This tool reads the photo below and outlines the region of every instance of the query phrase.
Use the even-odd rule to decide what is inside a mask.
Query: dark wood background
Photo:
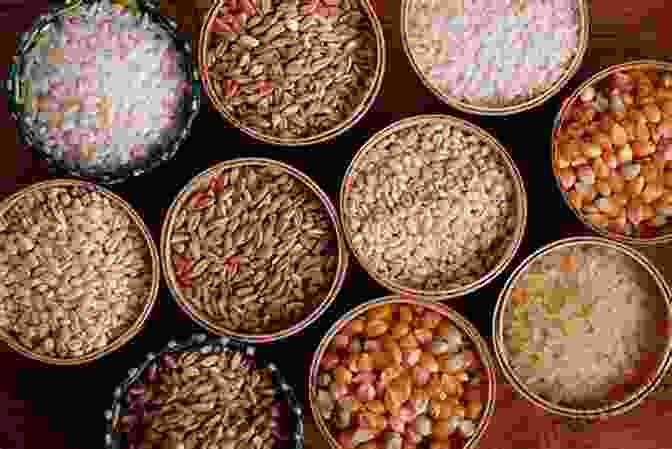
[[[289,163],[310,175],[336,202],[341,179],[354,153],[372,134],[399,119],[423,113],[443,113],[465,118],[490,131],[508,148],[519,167],[528,189],[530,213],[525,240],[513,264],[518,264],[528,253],[555,239],[587,233],[562,202],[551,175],[549,145],[552,122],[562,99],[591,74],[609,65],[642,58],[668,59],[672,40],[672,7],[667,0],[593,0],[592,5],[592,27],[588,53],[579,73],[561,93],[542,107],[510,117],[484,118],[462,114],[440,103],[422,86],[406,59],[399,37],[399,0],[377,0],[376,8],[383,21],[388,48],[388,65],[381,94],[366,117],[353,129],[332,142],[301,149],[278,148],[256,142],[227,126],[207,101],[195,123],[192,135],[173,161],[147,175],[112,188],[141,213],[157,242],[164,214],[175,195],[192,176],[216,162],[243,156],[270,157]],[[167,289],[162,287],[157,305],[142,332],[118,352],[79,369],[51,367],[27,360],[0,344],[0,449],[48,448],[89,449],[103,445],[103,411],[110,404],[113,387],[122,380],[128,368],[141,361],[145,353],[162,347],[169,339],[185,337],[198,329],[176,306]],[[338,317],[357,304],[386,294],[353,261],[347,280],[335,303],[314,326],[285,342],[263,347],[260,351],[271,353],[306,404],[306,448],[328,448],[314,427],[306,401],[305,386],[308,365],[321,336]],[[44,165],[17,142],[14,125],[4,106],[0,110],[1,161],[0,166],[0,195],[7,195],[26,185],[52,177]],[[495,424],[507,415],[539,415],[526,403],[514,402],[505,386],[490,436],[480,447],[491,449],[532,449],[569,448],[559,442],[561,437],[535,436],[541,429],[528,429],[533,436],[525,439],[511,437],[510,429]],[[0,53],[5,68],[13,56],[16,34],[28,27],[33,17],[47,6],[44,0],[0,0]],[[498,292],[511,268],[489,286],[473,294],[448,303],[474,323],[486,338],[490,336],[491,316]],[[162,0],[162,10],[176,19],[183,32],[198,38],[199,21],[211,0]],[[641,438],[632,436],[623,447],[661,449],[672,448],[665,435],[654,441],[650,433]],[[672,280],[671,250],[660,248],[644,250]],[[599,437],[587,448],[616,449]],[[652,416],[662,416],[659,410]]]

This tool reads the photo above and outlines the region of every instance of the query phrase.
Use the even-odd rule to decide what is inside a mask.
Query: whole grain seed
[[[215,94],[223,103],[226,111],[239,122],[265,135],[284,138],[307,138],[334,128],[348,119],[369,94],[375,77],[377,45],[372,25],[358,1],[348,10],[335,7],[316,7],[320,0],[308,0],[302,8],[295,0],[250,0],[249,5],[250,19],[245,23],[241,23],[241,13],[232,13],[230,2],[224,2],[213,25],[207,57],[208,66]],[[223,29],[231,27],[236,24],[235,33],[219,33]],[[227,44],[228,52],[222,51]]]
[[[209,322],[234,331],[254,334],[274,332],[285,329],[307,316],[330,291],[335,280],[338,256],[338,245],[333,223],[319,198],[302,182],[284,170],[257,164],[249,164],[245,166],[225,169],[211,179],[207,186],[191,192],[176,214],[188,211],[181,226],[171,226],[169,231],[171,267],[177,283],[176,288],[193,307]],[[194,208],[192,199],[205,195],[220,207],[221,214],[201,224],[200,212]],[[193,222],[197,222],[206,229],[218,228],[219,237],[201,239]],[[196,293],[191,295],[191,287],[196,287]]]
[[[129,388],[125,398],[126,414],[120,419],[120,429],[130,444],[144,448],[194,449],[204,447],[270,449],[282,438],[287,437],[282,421],[285,404],[276,400],[272,374],[269,368],[256,368],[250,360],[239,352],[225,351],[213,355],[191,352],[163,355],[161,366],[153,365],[154,375],[148,373]]]
[[[517,225],[513,176],[497,151],[479,137],[457,128],[445,120],[430,119],[418,124],[408,125],[375,143],[366,153],[356,159],[346,184],[344,196],[344,227],[349,230],[354,251],[379,276],[403,287],[428,291],[447,290],[471,283],[492,269],[510,246]]]
[[[66,359],[80,357],[102,350],[127,331],[139,318],[151,291],[153,267],[146,238],[119,204],[98,193],[79,187],[58,187],[25,195],[2,214],[6,227],[0,233],[0,271],[6,274],[0,277],[0,328],[12,336],[27,350],[46,356]]]

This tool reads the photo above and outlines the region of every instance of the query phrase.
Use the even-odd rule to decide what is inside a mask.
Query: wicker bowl
[[[0,219],[11,208],[24,200],[27,196],[37,192],[47,192],[53,188],[78,187],[95,192],[107,199],[115,206],[126,212],[134,226],[142,232],[151,258],[152,268],[152,280],[151,287],[144,301],[144,306],[140,314],[128,329],[108,345],[97,351],[83,356],[72,358],[62,358],[44,355],[28,349],[12,335],[4,330],[0,330],[0,339],[17,352],[29,358],[51,365],[76,366],[91,362],[107,355],[119,349],[131,340],[141,330],[153,307],[157,297],[160,279],[160,273],[158,251],[150,233],[140,216],[132,209],[128,203],[115,194],[103,188],[87,182],[75,180],[58,179],[37,183],[25,188],[4,199],[0,204]]]
[[[160,250],[162,267],[167,284],[178,304],[193,320],[211,332],[223,336],[230,336],[249,343],[265,343],[282,339],[300,332],[320,317],[334,300],[344,281],[348,265],[348,254],[336,211],[327,195],[307,176],[293,167],[270,159],[250,158],[241,158],[220,163],[197,175],[186,185],[176,197],[167,213],[162,229]],[[217,177],[224,172],[240,166],[272,167],[282,171],[305,186],[318,198],[328,214],[337,239],[338,260],[335,275],[328,293],[316,308],[304,318],[285,329],[267,334],[255,334],[243,333],[226,327],[213,321],[187,299],[177,281],[175,270],[172,263],[174,252],[171,247],[171,241],[177,217],[195,190],[208,186],[211,180]]]
[[[191,87],[190,91],[183,95],[177,113],[176,125],[171,131],[175,135],[159,145],[156,143],[147,157],[134,163],[125,165],[115,170],[100,170],[92,172],[73,166],[61,158],[57,158],[36,137],[31,116],[31,92],[29,80],[22,77],[26,54],[37,45],[46,31],[61,17],[78,12],[81,6],[101,1],[67,0],[64,5],[50,8],[49,12],[38,17],[33,21],[29,29],[19,35],[17,41],[17,53],[13,63],[9,65],[6,89],[9,113],[16,120],[17,132],[21,142],[32,149],[37,157],[46,161],[55,172],[98,183],[110,185],[119,183],[148,172],[172,159],[190,134],[192,124],[200,109],[202,96],[198,73],[192,62],[190,43],[179,36],[175,21],[160,14],[154,0],[126,0],[112,3],[120,4],[129,9],[148,16],[152,23],[156,23],[170,35],[182,60],[181,66]]]
[[[341,187],[339,203],[344,236],[359,263],[372,278],[387,289],[398,294],[438,301],[459,297],[472,292],[486,285],[507,268],[515,255],[523,239],[527,220],[528,208],[527,196],[522,178],[514,162],[504,147],[491,135],[479,127],[468,122],[451,116],[441,115],[421,115],[401,120],[392,124],[375,134],[358,150],[346,172]],[[383,277],[373,268],[370,260],[353,246],[353,238],[346,206],[354,173],[366,163],[366,159],[375,149],[375,145],[397,132],[406,128],[425,123],[443,123],[459,130],[469,132],[483,140],[494,150],[508,171],[514,185],[515,192],[516,228],[510,244],[501,259],[485,275],[473,282],[452,289],[435,291],[414,289],[400,284],[394,280]]]
[[[312,136],[297,138],[285,138],[269,134],[244,124],[228,111],[224,103],[216,92],[207,67],[207,51],[210,46],[213,23],[221,9],[227,7],[224,0],[216,0],[204,18],[200,33],[198,53],[198,64],[202,81],[208,96],[213,105],[226,121],[244,133],[256,139],[270,144],[296,147],[322,143],[333,139],[347,131],[359,122],[368,111],[379,94],[386,66],[386,45],[381,24],[369,0],[348,0],[354,3],[359,3],[371,24],[372,29],[376,42],[376,60],[375,75],[366,93],[362,98],[360,103],[350,114],[347,119],[332,128]]]
[[[475,327],[454,310],[442,304],[415,299],[410,299],[397,296],[388,296],[363,303],[345,314],[333,325],[322,339],[314,354],[310,368],[308,382],[310,407],[315,421],[321,434],[332,449],[343,449],[330,430],[321,413],[317,403],[317,398],[319,370],[323,357],[337,335],[356,318],[361,318],[371,310],[386,305],[399,306],[404,305],[419,306],[436,313],[448,320],[460,331],[469,338],[470,342],[474,346],[482,366],[482,375],[486,380],[480,384],[481,397],[485,396],[484,405],[477,425],[474,434],[465,441],[465,445],[460,449],[472,449],[477,447],[479,442],[486,430],[494,413],[496,393],[496,380],[495,363],[486,342],[480,335]]]
[[[612,240],[633,245],[642,246],[664,245],[672,241],[672,224],[668,224],[662,227],[659,235],[648,237],[627,235],[604,227],[597,226],[587,219],[586,214],[572,206],[569,200],[567,192],[563,189],[557,173],[556,163],[559,151],[558,136],[562,127],[568,120],[573,106],[580,101],[580,97],[587,87],[591,87],[604,80],[614,73],[635,70],[659,70],[672,72],[672,63],[663,61],[641,60],[611,66],[599,72],[581,84],[563,103],[555,118],[553,131],[551,139],[551,158],[553,162],[553,173],[557,187],[565,203],[586,227],[594,232]]]
[[[173,357],[186,353],[214,354],[224,352],[237,352],[242,354],[245,360],[252,363],[257,367],[268,367],[272,372],[275,395],[287,406],[288,414],[288,439],[281,444],[276,444],[275,449],[304,449],[303,407],[297,399],[292,387],[287,383],[275,364],[258,355],[255,347],[232,340],[227,337],[209,337],[204,334],[195,334],[189,339],[179,342],[172,340],[161,350],[157,353],[147,353],[146,359],[136,367],[129,369],[128,376],[114,391],[111,407],[105,411],[105,449],[117,449],[129,447],[127,435],[121,428],[121,423],[125,416],[135,416],[129,406],[131,402],[129,391],[135,384],[147,381],[151,370],[157,370],[166,363],[166,357]]]
[[[661,273],[644,255],[628,246],[601,238],[583,237],[575,237],[557,241],[540,248],[529,256],[515,269],[502,290],[497,302],[493,318],[493,335],[495,354],[499,367],[516,392],[533,404],[549,413],[583,421],[602,419],[626,413],[640,405],[644,399],[656,389],[665,376],[672,361],[672,340],[670,336],[672,311],[670,287]],[[647,380],[641,384],[629,385],[628,390],[637,389],[633,392],[625,394],[625,399],[616,399],[601,407],[584,408],[570,407],[549,401],[531,390],[514,370],[509,360],[509,356],[504,340],[504,311],[510,303],[512,290],[526,270],[533,262],[557,249],[573,247],[578,245],[589,245],[612,249],[632,258],[649,274],[659,290],[667,311],[658,324],[660,332],[664,332],[668,339],[664,352],[657,357],[655,370],[644,372]]]
[[[421,81],[436,97],[449,106],[464,112],[486,116],[505,116],[525,111],[540,106],[559,92],[577,72],[581,64],[587,50],[590,32],[590,8],[588,0],[576,0],[579,28],[578,48],[569,65],[562,76],[544,91],[522,102],[506,106],[498,107],[480,105],[468,102],[463,99],[452,96],[438,89],[428,76],[422,72],[413,55],[408,40],[408,17],[411,6],[416,0],[401,0],[401,38],[404,50],[411,66]]]

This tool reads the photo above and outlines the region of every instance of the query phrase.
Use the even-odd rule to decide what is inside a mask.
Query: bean
[[[597,192],[601,195],[606,197],[611,195],[612,191],[609,182],[603,180],[599,180],[595,185]]]
[[[595,174],[597,178],[604,178],[608,177],[610,172],[609,167],[605,161],[602,158],[598,158],[593,161],[592,167]]]
[[[625,145],[627,142],[627,135],[625,129],[621,125],[617,123],[613,123],[609,129],[611,140],[614,145],[619,146]]]
[[[598,199],[594,202],[595,207],[597,207],[600,211],[604,213],[612,216],[616,215],[620,212],[620,208],[616,202],[607,197],[603,197]]]
[[[611,189],[613,193],[620,193],[624,190],[625,186],[625,183],[622,177],[618,176],[610,176],[607,180]]]
[[[602,153],[602,149],[599,145],[595,143],[590,142],[585,144],[584,145],[583,149],[583,153],[587,158],[591,159],[594,159],[600,157]]]
[[[644,105],[643,112],[649,122],[656,123],[660,122],[662,115],[660,110],[655,103],[652,103]]]
[[[671,100],[667,100],[663,103],[661,107],[663,115],[667,117],[672,117],[672,98]]]
[[[629,195],[631,197],[636,197],[640,195],[644,187],[645,183],[645,179],[641,176],[636,176],[635,178],[629,181],[626,185],[625,190]]]
[[[587,217],[588,221],[596,226],[601,227],[605,226],[608,224],[609,220],[608,216],[604,214],[600,213],[591,213],[587,215]]]
[[[655,146],[651,142],[647,141],[643,141],[637,140],[632,143],[632,149],[634,158],[640,159],[650,155],[655,152]]]

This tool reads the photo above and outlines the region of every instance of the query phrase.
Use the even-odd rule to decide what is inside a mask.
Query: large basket
[[[152,149],[153,154],[137,163],[126,166],[113,172],[105,171],[93,174],[69,166],[62,160],[56,158],[39,143],[29,123],[25,122],[27,105],[31,102],[30,89],[26,80],[22,79],[21,74],[25,63],[23,59],[26,53],[36,46],[44,31],[62,16],[77,12],[81,6],[97,2],[99,0],[65,0],[63,6],[50,8],[49,12],[36,18],[28,30],[18,36],[17,43],[17,53],[13,63],[9,65],[6,91],[10,115],[16,120],[17,132],[21,142],[32,149],[37,157],[46,161],[51,169],[57,173],[62,173],[85,180],[110,185],[123,182],[130,178],[144,174],[172,159],[189,136],[193,122],[200,109],[202,96],[199,76],[191,57],[191,44],[178,33],[175,20],[160,15],[156,0],[127,0],[115,2],[147,15],[171,36],[184,63],[181,68],[187,76],[187,80],[191,85],[191,90],[182,100],[182,108],[178,115],[176,137],[167,142],[163,146]]]
[[[440,100],[449,106],[464,112],[474,114],[486,116],[505,116],[525,111],[540,106],[559,92],[577,72],[587,51],[590,32],[590,8],[588,0],[576,0],[579,28],[579,43],[576,53],[573,57],[571,63],[566,69],[564,74],[546,90],[527,100],[517,104],[501,107],[483,106],[469,103],[440,91],[420,69],[413,56],[408,42],[407,31],[407,17],[411,3],[417,0],[401,0],[401,38],[404,50],[411,66],[423,84]]]
[[[141,330],[153,307],[157,297],[160,280],[160,272],[158,252],[156,246],[150,233],[140,216],[134,211],[126,201],[108,190],[87,182],[75,180],[57,179],[34,184],[15,193],[0,203],[0,217],[16,203],[22,201],[25,196],[37,191],[47,191],[53,188],[66,187],[78,187],[94,191],[106,198],[113,204],[128,214],[133,224],[142,232],[149,250],[152,266],[152,282],[150,290],[144,301],[144,308],[134,323],[120,336],[110,344],[99,351],[80,357],[68,359],[46,356],[29,350],[22,345],[13,337],[4,331],[0,330],[0,339],[17,352],[29,358],[48,364],[70,366],[85,364],[105,356],[117,350],[126,344]]]
[[[223,6],[225,0],[216,0],[203,19],[203,25],[200,32],[198,55],[198,64],[201,77],[206,93],[213,105],[226,121],[244,133],[256,139],[270,144],[297,147],[322,143],[335,138],[350,129],[360,121],[372,106],[379,93],[386,68],[386,45],[380,21],[374,10],[370,0],[351,0],[360,3],[372,25],[372,29],[376,39],[376,62],[375,77],[362,101],[346,120],[336,127],[313,136],[302,138],[283,138],[265,134],[243,124],[227,111],[223,103],[214,90],[207,69],[207,51],[210,41],[211,28],[218,13]]]
[[[473,449],[478,447],[478,443],[487,429],[494,413],[496,393],[496,366],[487,344],[475,327],[458,313],[445,305],[421,300],[404,298],[399,296],[386,296],[362,304],[343,315],[329,330],[322,339],[313,357],[308,377],[309,399],[311,410],[319,431],[332,449],[342,449],[330,431],[319,410],[317,403],[318,377],[321,359],[329,347],[334,337],[354,319],[366,314],[370,309],[386,304],[406,304],[424,307],[439,314],[448,319],[462,332],[469,338],[476,348],[487,378],[487,400],[484,406],[480,421],[473,436],[468,439],[463,449]]]
[[[288,384],[276,365],[271,361],[259,357],[255,347],[231,340],[226,337],[208,337],[204,334],[194,334],[190,338],[180,342],[172,340],[157,353],[152,352],[146,353],[146,359],[137,366],[128,370],[128,376],[114,389],[112,406],[105,411],[105,449],[116,449],[124,447],[125,437],[118,427],[123,416],[130,414],[127,397],[130,388],[137,382],[141,382],[149,369],[155,369],[160,364],[163,357],[168,355],[173,356],[177,354],[188,352],[199,352],[203,354],[229,351],[242,353],[246,357],[253,360],[258,367],[266,367],[272,371],[274,390],[288,406],[289,418],[289,425],[291,433],[289,440],[280,446],[284,449],[304,449],[303,406],[297,398],[292,387]]]
[[[320,317],[334,300],[341,288],[347,272],[348,262],[348,254],[338,219],[337,212],[326,194],[306,175],[291,166],[274,160],[257,158],[242,158],[220,163],[195,176],[180,192],[176,197],[166,215],[162,229],[160,247],[162,268],[168,287],[182,310],[201,326],[213,333],[223,336],[230,336],[249,343],[265,343],[286,338],[301,331],[310,325]],[[333,225],[338,243],[338,262],[335,275],[329,292],[319,305],[307,317],[286,329],[269,334],[248,334],[237,332],[214,323],[188,301],[178,286],[174,269],[170,262],[172,251],[170,245],[175,219],[194,189],[207,184],[209,179],[216,176],[221,172],[235,167],[250,166],[276,167],[281,169],[294,178],[299,180],[317,196],[327,211]]]
[[[491,135],[480,127],[455,117],[444,115],[419,115],[396,122],[373,135],[357,152],[346,172],[341,187],[339,202],[344,235],[347,242],[359,263],[372,278],[387,289],[397,294],[437,301],[459,297],[477,290],[485,286],[506,269],[514,257],[523,239],[527,220],[528,204],[525,188],[522,178],[513,160],[503,146]],[[500,261],[487,273],[477,280],[473,282],[454,289],[438,291],[418,290],[404,286],[390,279],[384,278],[374,270],[368,260],[356,249],[352,242],[352,234],[347,216],[346,199],[350,191],[353,173],[372,150],[378,142],[403,129],[420,124],[438,122],[447,124],[453,127],[476,135],[494,149],[508,170],[513,181],[515,190],[516,230],[511,244]]]
[[[628,246],[601,238],[583,237],[575,237],[557,241],[540,248],[525,259],[514,271],[507,281],[498,298],[493,318],[493,335],[495,354],[499,367],[516,392],[534,405],[549,413],[583,421],[601,419],[626,413],[640,405],[645,398],[655,390],[663,379],[672,361],[672,339],[669,339],[669,327],[672,310],[670,287],[661,273],[644,255]],[[667,306],[667,315],[660,318],[663,322],[668,335],[668,342],[661,361],[647,383],[643,385],[634,393],[623,399],[602,407],[593,409],[584,409],[572,408],[556,404],[546,400],[530,390],[526,385],[515,373],[508,359],[503,333],[504,311],[510,300],[511,290],[530,265],[536,260],[554,250],[585,244],[594,245],[614,249],[634,259],[654,280]]]
[[[664,70],[672,72],[672,63],[663,61],[645,60],[639,60],[608,67],[594,75],[579,86],[569,97],[564,100],[558,113],[555,117],[553,131],[551,135],[551,160],[554,166],[558,149],[556,143],[556,137],[566,118],[568,113],[585,89],[603,80],[614,73],[626,70]],[[672,225],[666,225],[667,232],[659,236],[650,238],[632,237],[627,235],[614,232],[608,229],[597,226],[592,223],[581,213],[571,206],[566,192],[562,189],[559,178],[552,167],[555,184],[566,205],[587,228],[604,237],[620,242],[638,246],[645,246],[664,245],[672,241]]]

